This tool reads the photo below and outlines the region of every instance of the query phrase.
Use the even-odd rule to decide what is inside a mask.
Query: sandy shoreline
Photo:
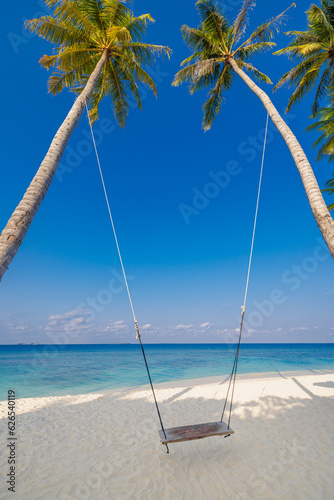
[[[17,419],[17,433],[16,498],[23,499],[174,499],[301,499],[331,499],[334,491],[334,430],[333,426],[334,394],[334,373],[320,370],[316,373],[292,373],[240,375],[236,386],[235,403],[231,424],[236,434],[228,438],[212,437],[207,439],[170,445],[170,454],[167,456],[158,436],[159,423],[150,391],[145,387],[123,390],[103,391],[83,395],[20,399],[16,401]],[[165,426],[171,427],[219,420],[226,388],[220,377],[158,384],[156,392]],[[1,467],[2,481],[0,498],[14,498],[13,493],[7,491],[4,478],[8,472],[7,449],[6,402],[1,402]]]

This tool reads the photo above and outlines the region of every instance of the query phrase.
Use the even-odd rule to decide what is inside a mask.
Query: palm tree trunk
[[[31,183],[0,236],[0,281],[17,252],[41,203],[45,196],[57,169],[66,146],[85,107],[91,96],[98,78],[107,59],[107,50],[102,55],[94,70],[88,80],[84,89],[74,103],[66,118],[58,130],[44,159]]]
[[[311,208],[315,219],[330,252],[334,259],[334,222],[329,212],[323,197],[311,166],[304,152],[294,134],[281,117],[277,110],[266,93],[255,84],[241,68],[237,64],[233,58],[229,58],[229,62],[234,70],[254,93],[259,97],[277,129],[281,134],[289,149],[293,158],[302,180],[303,185]]]

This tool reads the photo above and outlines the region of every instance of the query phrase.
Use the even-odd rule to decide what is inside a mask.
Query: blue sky
[[[181,24],[197,26],[199,22],[193,0],[173,1],[134,0],[135,14],[150,12],[156,22],[147,31],[147,41],[167,45],[173,49],[171,60],[159,61],[151,72],[158,86],[158,99],[141,88],[144,110],[132,109],[125,129],[121,130],[115,125],[110,101],[103,102],[100,114],[101,120],[94,125],[105,179],[138,319],[145,342],[233,342],[236,338],[244,292],[266,115],[263,106],[242,81],[236,80],[210,133],[201,130],[202,110],[205,92],[190,96],[187,86],[172,88],[171,82],[182,60],[190,54],[180,35]],[[1,283],[0,343],[55,342],[85,343],[134,342],[135,338],[130,307],[128,303],[90,137],[87,119],[84,115],[64,154],[59,171],[17,255]],[[244,342],[333,342],[334,266],[310,210],[299,175],[283,140],[271,124],[269,131],[262,192],[249,293]],[[36,1],[20,0],[3,5],[4,17],[2,39],[5,74],[3,78],[1,200],[0,224],[3,228],[38,168],[56,131],[73,103],[73,95],[66,91],[56,97],[47,94],[46,84],[48,73],[38,65],[39,56],[52,51],[48,43],[22,30],[23,20],[43,14],[42,4]],[[326,162],[316,163],[312,145],[316,136],[305,133],[312,100],[310,96],[285,116],[310,160],[321,188],[332,170]],[[275,82],[292,65],[286,58],[274,56],[269,53],[251,61]],[[274,4],[260,0],[252,14],[250,29],[285,9],[290,2],[279,0]],[[308,1],[301,1],[292,12],[285,30],[305,29]],[[290,90],[282,89],[273,95],[271,86],[263,86],[280,112],[284,113]],[[225,4],[227,15],[234,19],[241,4],[240,0],[228,0]],[[287,43],[287,37],[281,34],[276,37],[278,48]],[[217,185],[217,178],[224,179],[224,184]]]

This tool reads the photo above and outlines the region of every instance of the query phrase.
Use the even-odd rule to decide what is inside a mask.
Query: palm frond
[[[288,72],[283,76],[275,87],[274,91],[281,86],[286,83],[291,87],[296,86],[295,90],[288,101],[286,112],[290,111],[292,106],[298,102],[309,92],[313,89],[320,75],[322,64],[326,60],[322,54],[307,59]],[[318,98],[312,107],[317,107],[319,102],[320,92],[319,93]]]
[[[241,66],[241,69],[245,69],[253,75],[257,81],[262,82],[260,83],[272,84],[272,82],[270,78],[266,75],[255,68],[255,67],[248,63],[240,61],[236,62],[240,68]]]
[[[229,90],[231,83],[231,78],[230,69],[229,65],[225,65],[213,89],[208,93],[209,97],[203,106],[203,113],[204,113],[202,126],[205,131],[208,131],[211,127],[213,122],[220,111],[223,100],[222,94],[223,90]]]
[[[308,70],[301,80],[298,86],[291,96],[289,100],[286,112],[290,111],[292,106],[302,100],[305,95],[311,91],[319,77],[319,74],[321,65],[314,65],[314,67]]]
[[[62,91],[66,87],[71,87],[75,85],[76,79],[76,69],[74,68],[67,71],[56,70],[50,77],[47,84],[48,92],[52,94],[52,95],[56,95]]]
[[[315,66],[320,67],[322,63],[325,59],[323,58],[322,54],[315,54],[312,56],[307,58],[290,70],[283,75],[277,84],[274,89],[275,90],[286,84],[290,87],[299,85],[302,80],[309,70],[314,70]]]
[[[108,82],[107,93],[111,97],[113,104],[115,120],[123,129],[125,125],[129,110],[129,104],[127,94],[126,87],[123,81],[122,76],[121,70],[118,64],[109,60],[107,64],[108,78]]]
[[[248,15],[251,9],[255,7],[256,3],[255,0],[244,0],[243,5],[233,25],[233,38],[231,46],[232,51],[233,44],[239,41],[246,29],[249,20]]]
[[[285,35],[292,37],[295,37],[291,41],[288,46],[281,49],[273,53],[275,55],[287,55],[290,59],[294,59],[296,57],[301,57],[303,51],[307,49],[304,49],[311,44],[315,44],[320,43],[317,36],[313,32],[305,31],[307,32],[295,31],[291,31],[289,32],[285,32]]]
[[[103,0],[103,10],[101,14],[101,18],[105,27],[107,28],[113,26],[125,26],[129,21],[131,17],[131,13],[129,7],[125,4],[129,3],[128,0]]]
[[[320,134],[314,143],[312,148],[320,147],[316,159],[319,161],[323,159],[327,159],[330,162],[334,160],[334,105],[333,107],[334,99],[334,86],[331,86],[329,91],[330,101],[329,105],[319,110],[313,118],[316,120],[306,128],[306,132],[315,131],[320,132]]]
[[[333,174],[333,178],[329,179],[326,183],[327,188],[322,189],[322,192],[327,192],[329,194],[334,194],[334,176]],[[334,204],[332,204],[331,207],[332,210],[334,208]]]
[[[172,83],[172,86],[178,86],[183,83],[188,82],[193,82],[195,78],[197,62],[193,64],[189,65],[184,68],[183,68],[176,74]]]
[[[77,29],[84,31],[87,33],[92,33],[97,34],[97,31],[99,31],[99,26],[89,19],[87,12],[85,8],[85,4],[84,0],[62,0],[56,3],[54,9],[53,14],[57,21],[61,23],[65,23],[68,25],[76,26]]]
[[[140,65],[135,59],[131,58],[131,59],[123,55],[120,62],[122,65],[123,70],[127,75],[129,82],[131,79],[136,80],[141,83],[149,87],[157,98],[157,89],[155,83],[153,79]],[[138,103],[141,100],[139,99]]]
[[[311,21],[314,32],[320,37],[318,38],[324,38],[328,37],[329,38],[334,36],[334,25],[332,25],[325,12],[325,11],[318,6],[313,4],[309,10],[308,13],[310,21]]]
[[[122,43],[120,44],[126,43],[130,43],[132,40],[131,36],[129,32],[126,27],[122,26],[112,26],[106,30],[106,34],[108,37],[108,41],[110,46],[115,45],[115,41]]]
[[[242,46],[236,50],[233,54],[234,57],[238,59],[240,58],[243,60],[247,60],[252,56],[270,49],[276,45],[274,42],[268,42],[270,41],[266,42],[262,42],[250,43],[252,44]]]
[[[86,43],[90,40],[86,33],[75,26],[68,25],[63,22],[59,23],[52,15],[48,15],[38,18],[25,21],[25,26],[30,32],[35,33],[39,36],[56,45],[75,43]]]
[[[250,45],[251,42],[266,42],[271,41],[275,34],[279,32],[282,25],[286,22],[287,18],[286,14],[289,9],[296,6],[293,2],[287,9],[286,9],[281,13],[275,17],[256,28],[256,29],[244,43],[243,45]]]
[[[147,26],[149,22],[155,22],[153,18],[152,18],[150,14],[146,14],[136,17],[131,17],[130,21],[126,24],[126,28],[130,34],[132,40],[135,41],[140,41],[142,38],[144,34],[145,36]]]
[[[327,95],[327,90],[332,82],[334,82],[334,35],[333,12],[333,1],[321,0],[321,6],[312,4],[306,13],[308,21],[308,29],[304,31],[293,31],[285,33],[292,38],[287,47],[278,50],[275,54],[280,55],[287,55],[291,60],[295,60],[298,63],[280,79],[274,90],[286,83],[291,87],[296,87],[288,102],[287,111],[289,111],[293,105],[302,99],[307,93],[316,88],[315,97],[312,107],[312,112],[314,116],[319,109],[321,100]]]
[[[219,44],[218,44],[210,38],[210,36],[201,29],[190,28],[184,24],[181,28],[181,31],[184,41],[189,48],[199,53],[203,51],[208,53],[212,52],[219,52]],[[182,65],[186,62],[184,61],[180,64]]]
[[[328,137],[326,134],[322,134],[319,139],[317,143],[314,143],[313,147],[317,147],[320,143],[322,145],[321,146],[318,151],[316,158],[317,161],[327,160],[330,164],[334,159],[334,136],[332,136]]]
[[[102,73],[99,78],[88,106],[89,110],[89,116],[92,124],[99,119],[99,107],[100,103],[104,96],[106,91],[107,79],[107,70],[105,65],[103,69]]]
[[[103,7],[103,1],[99,0],[81,0],[80,3],[84,8],[88,18],[94,25],[99,26],[102,32],[104,30],[104,26],[101,18],[101,14]]]
[[[65,47],[57,54],[53,56],[43,56],[39,61],[42,66],[48,69],[52,66],[57,65],[58,69],[68,69],[74,67],[83,67],[84,64],[90,61],[92,57],[100,55],[100,50],[92,48],[82,48],[82,45],[78,44],[74,44],[69,47]]]
[[[313,105],[312,106],[312,110],[313,116],[316,114],[319,109],[319,105],[321,100],[327,93],[327,89],[333,77],[333,73],[331,70],[330,66],[330,62],[328,62],[326,67],[320,79],[317,89]]]
[[[169,57],[170,51],[168,47],[150,44],[146,44],[137,42],[131,42],[123,44],[123,48],[128,48],[133,53],[136,58],[141,64],[148,65],[152,65],[156,60],[156,56],[165,56]]]
[[[215,59],[211,58],[213,59],[202,60],[204,61],[199,61],[196,65],[194,79],[196,80],[203,77],[203,76],[211,74],[214,70],[214,67],[221,64],[222,63],[222,59]]]
[[[195,79],[190,86],[190,94],[194,94],[197,91],[199,91],[215,85],[222,71],[223,65],[218,64],[213,66],[211,71],[204,73],[200,76]],[[226,76],[226,82],[222,82],[224,90],[228,90],[232,86],[227,83],[232,81],[232,73],[228,72]]]
[[[229,24],[227,20],[224,16],[219,10],[216,3],[212,0],[198,0],[196,4],[197,9],[199,13],[202,23],[202,29],[207,35],[211,40],[217,44],[222,44],[227,51],[227,48],[225,43],[224,34],[228,28]]]

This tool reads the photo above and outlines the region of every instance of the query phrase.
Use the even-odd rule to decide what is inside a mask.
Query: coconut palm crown
[[[308,20],[308,29],[305,31],[293,31],[285,33],[294,39],[288,44],[290,45],[274,53],[279,55],[284,54],[288,56],[291,60],[295,60],[298,64],[282,76],[275,89],[285,84],[291,87],[296,87],[288,103],[287,112],[312,89],[316,88],[316,93],[312,108],[312,114],[315,115],[319,109],[321,100],[327,93],[328,88],[334,84],[334,4],[333,0],[321,0],[321,8],[313,3],[306,13]]]
[[[251,79],[247,73],[251,73],[258,81],[270,83],[270,79],[248,62],[250,57],[273,46],[272,38],[284,19],[287,9],[279,15],[258,27],[247,39],[242,42],[248,22],[248,14],[255,4],[255,0],[245,0],[240,12],[234,22],[230,23],[216,3],[211,0],[199,0],[196,5],[201,19],[201,25],[196,29],[183,26],[182,31],[185,42],[192,49],[192,55],[182,63],[185,67],[176,74],[173,84],[178,85],[184,82],[190,82],[190,89],[191,93],[204,88],[210,87],[208,98],[203,107],[204,113],[203,126],[205,130],[209,129],[221,108],[224,93],[231,88],[233,78],[235,74],[239,76],[247,86],[259,99],[288,147],[301,178],[309,204],[315,219],[331,253],[334,259],[334,221],[329,212],[310,164],[300,144],[290,128],[281,117],[268,95]]]
[[[86,106],[89,105],[91,121],[98,118],[99,105],[104,95],[111,99],[116,121],[123,128],[129,111],[129,98],[133,96],[140,108],[141,104],[138,83],[144,83],[156,93],[156,88],[152,79],[144,67],[153,63],[157,55],[170,54],[167,47],[144,43],[142,39],[148,23],[153,20],[148,13],[135,18],[130,9],[128,0],[44,0],[48,7],[52,9],[52,14],[28,21],[26,25],[30,30],[54,44],[55,48],[52,56],[43,56],[40,61],[43,67],[55,69],[48,82],[49,92],[56,94],[66,87],[79,94],[53,139],[48,151],[19,204],[14,211],[0,235],[0,281],[14,258],[51,184],[69,140]]]
[[[41,65],[48,69],[55,68],[48,82],[48,90],[53,94],[60,93],[66,86],[78,94],[82,91],[103,53],[107,52],[107,58],[90,100],[90,113],[92,120],[97,119],[100,100],[106,96],[110,97],[113,103],[115,119],[120,126],[124,127],[129,109],[129,96],[133,97],[141,109],[141,101],[137,83],[144,83],[156,93],[156,89],[153,79],[143,67],[154,63],[156,55],[169,54],[169,49],[163,46],[148,44],[142,41],[148,23],[154,21],[150,14],[145,14],[135,17],[128,6],[129,0],[45,0],[48,7],[52,9],[53,15],[48,15],[25,22],[28,29],[56,45],[53,56],[44,55],[40,60]]]
[[[258,82],[272,83],[269,77],[257,69],[248,62],[251,57],[276,45],[272,40],[274,33],[278,31],[281,24],[284,20],[287,9],[276,17],[259,26],[247,39],[243,41],[248,22],[248,14],[255,5],[255,0],[245,0],[241,10],[234,22],[230,23],[216,3],[211,0],[199,0],[196,5],[201,21],[199,28],[191,28],[185,25],[181,29],[184,41],[194,53],[180,64],[185,67],[176,74],[173,85],[177,86],[185,82],[190,82],[190,93],[206,88],[211,88],[208,94],[208,98],[203,107],[204,116],[203,121],[203,128],[206,130],[210,129],[215,118],[219,114],[223,100],[223,93],[230,90],[235,73],[229,61],[233,59],[241,69],[245,70],[253,75]]]

